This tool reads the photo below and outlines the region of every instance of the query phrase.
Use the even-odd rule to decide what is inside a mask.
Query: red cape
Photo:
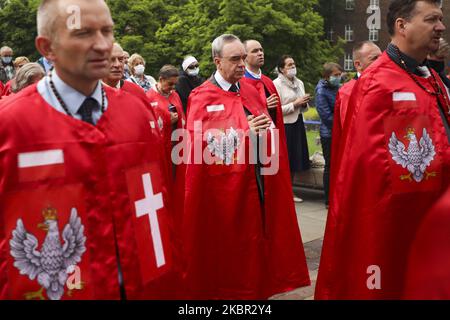
[[[202,164],[189,164],[186,169],[184,214],[182,231],[184,242],[186,265],[184,276],[189,298],[200,299],[264,299],[274,294],[310,284],[309,276],[294,207],[290,182],[286,149],[281,146],[279,151],[280,167],[277,174],[264,176],[265,200],[263,208],[260,203],[254,165],[233,163],[228,165],[218,162],[210,165]],[[193,91],[189,99],[187,126],[192,142],[194,138],[194,122],[201,121],[203,132],[213,128],[223,130],[221,134],[229,134],[231,128],[248,132],[248,124],[244,110],[244,106],[254,115],[267,113],[266,105],[255,89],[244,81],[240,83],[240,93],[226,92],[208,81]],[[242,138],[240,146],[247,155],[250,151],[248,138]],[[206,145],[200,136],[199,143],[205,151]]]
[[[258,92],[260,96],[262,101],[266,102],[267,98],[266,93],[266,89],[271,95],[276,94],[278,98],[278,103],[276,109],[276,113],[275,117],[272,117],[275,122],[276,126],[281,128],[283,124],[283,120],[281,108],[281,100],[274,84],[272,80],[265,75],[261,75],[261,79],[259,80],[254,79],[245,77],[241,79],[241,82],[245,82],[255,87]],[[281,120],[279,115],[281,114]]]
[[[442,195],[450,180],[450,147],[436,99],[418,86],[405,71],[398,66],[384,53],[363,75],[356,83],[350,101],[338,150],[333,150],[331,173],[332,180],[331,199],[316,290],[316,299],[396,299],[402,297],[407,256],[419,225],[429,207]],[[397,163],[393,154],[402,152],[400,141],[408,154],[413,133],[417,142],[428,134],[436,151],[419,182],[413,179],[408,170]],[[368,284],[374,267],[380,267],[382,285],[381,289],[372,289]],[[430,79],[417,78],[423,85],[432,90]],[[442,91],[447,92],[439,77],[435,74]]]
[[[343,85],[339,90],[336,99],[335,107],[334,112],[334,119],[337,119],[341,121],[334,120],[333,129],[337,125],[343,128],[345,118],[347,111],[348,105],[352,91],[356,82],[355,78],[351,80]]]
[[[173,91],[168,98],[165,97],[158,92],[155,88],[151,88],[146,94],[151,106],[159,111],[159,113],[163,118],[164,122],[163,133],[166,147],[167,155],[168,159],[171,159],[172,143],[171,139],[172,133],[172,126],[170,118],[169,105],[173,105],[176,109],[179,116],[176,126],[177,129],[181,129],[185,127],[186,122],[186,118],[183,109],[182,103],[180,98],[177,92]]]
[[[2,90],[2,92],[1,96],[5,97],[11,95],[12,91],[11,90],[11,85],[13,80],[9,80],[5,85]]]
[[[268,112],[271,116],[273,121],[275,122],[275,126],[279,129],[280,133],[280,141],[283,145],[282,147],[287,149],[284,123],[281,103],[281,99],[275,86],[272,80],[268,77],[262,74],[261,80],[256,80],[249,78],[242,78],[240,82],[245,82],[254,86],[259,93],[262,101],[266,102],[267,99],[266,94],[266,90],[271,94],[276,94],[279,101],[275,110],[275,114],[270,111]]]
[[[25,89],[14,97],[0,104],[0,117],[2,124],[0,128],[0,161],[6,170],[0,171],[0,219],[2,227],[0,231],[0,299],[25,299],[28,293],[37,292],[41,286],[38,281],[45,279],[18,273],[28,264],[14,264],[21,256],[21,224],[39,245],[35,249],[41,253],[52,248],[43,244],[49,234],[38,226],[55,219],[43,216],[42,211],[50,207],[56,211],[59,235],[56,242],[62,246],[71,234],[66,229],[74,211],[84,229],[85,249],[79,249],[80,257],[65,261],[63,265],[59,265],[55,254],[56,270],[65,271],[65,266],[74,265],[78,268],[80,288],[70,291],[64,282],[62,299],[119,299],[118,266],[119,257],[127,299],[174,298],[179,286],[176,282],[176,249],[173,241],[171,195],[169,180],[165,167],[167,162],[158,130],[151,128],[149,123],[157,121],[154,116],[140,100],[121,90],[105,88],[108,104],[108,108],[95,127],[61,113],[46,103],[34,85]],[[158,198],[152,202],[156,212],[152,227],[147,212],[150,205],[141,201],[154,195]],[[43,273],[38,268],[45,262],[38,262],[36,275]],[[43,297],[48,298],[48,290],[43,290]],[[73,228],[72,233],[81,239]],[[156,222],[159,233],[155,235]]]
[[[450,299],[450,231],[450,186],[447,191],[436,204],[429,211],[424,217],[413,243],[408,262],[408,269],[406,273],[406,288],[404,294],[404,298],[409,299],[435,299],[446,300]]]

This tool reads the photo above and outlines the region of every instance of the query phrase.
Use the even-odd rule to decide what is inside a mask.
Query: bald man
[[[103,0],[43,0],[38,10],[36,46],[41,55],[54,62],[54,70],[36,85],[31,86],[0,105],[0,161],[2,165],[0,181],[2,231],[0,235],[0,299],[119,299],[166,298],[173,293],[173,260],[170,227],[168,179],[162,143],[155,127],[156,117],[141,100],[126,92],[103,85],[100,79],[109,77],[113,44],[113,23],[109,9]]]
[[[260,42],[253,40],[248,40],[243,42],[247,55],[245,62],[246,67],[245,71],[244,80],[253,85],[260,91],[260,95],[267,104],[267,107],[273,120],[278,122],[280,128],[283,123],[282,116],[278,117],[276,116],[277,108],[281,110],[280,98],[276,89],[271,79],[262,74],[261,68],[263,67],[265,61],[264,50]]]
[[[367,68],[375,61],[381,56],[382,52],[378,46],[374,43],[370,41],[364,41],[357,44],[353,49],[353,60],[355,69],[357,73],[356,77],[348,82],[340,88],[336,99],[335,108],[334,114],[335,114],[334,122],[336,122],[336,125],[332,127],[337,127],[342,128],[344,123],[348,104],[352,91],[356,81]]]

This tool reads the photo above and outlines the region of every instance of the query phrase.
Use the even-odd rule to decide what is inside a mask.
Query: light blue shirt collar
[[[249,69],[247,67],[245,68],[248,73],[254,78],[256,79],[260,79],[262,78],[262,74],[261,69],[258,74],[257,74],[253,72]]]
[[[68,85],[58,76],[56,71],[54,69],[52,72],[52,76],[55,87],[57,91],[62,98],[71,114],[76,114],[84,101],[88,97],[83,94]],[[101,84],[100,80],[93,93],[90,97],[94,98],[98,103],[101,107],[102,99]]]
[[[44,56],[43,58],[43,62],[46,74],[49,70],[50,72],[50,70],[52,66],[52,62],[46,58]]]
[[[87,97],[64,82],[57,74],[55,68],[52,72],[52,76],[55,87],[57,91],[62,98],[72,116],[80,121],[81,117],[77,113],[82,104]],[[38,82],[37,89],[46,102],[58,111],[65,114],[66,113],[62,107],[51,89],[49,76],[47,76]],[[90,97],[94,98],[99,104],[98,110],[93,110],[93,119],[96,124],[102,115],[101,109],[102,99],[102,90],[101,81],[99,81],[94,91]],[[105,111],[108,106],[108,101],[105,94]]]

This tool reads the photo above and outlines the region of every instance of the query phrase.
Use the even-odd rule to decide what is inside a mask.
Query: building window
[[[379,0],[370,0],[370,7],[374,7],[379,8]]]
[[[344,58],[344,70],[347,71],[352,71],[353,69],[353,64],[352,55],[350,54],[346,54]]]
[[[375,42],[379,40],[379,30],[375,29],[369,29],[369,40]]]
[[[345,25],[345,40],[348,42],[352,42],[353,40],[353,31],[351,25]]]
[[[334,33],[335,33],[333,29],[334,28],[330,28],[330,30],[328,32],[327,37],[328,41],[333,42],[334,40]]]
[[[355,8],[355,0],[346,0],[346,5],[345,9],[348,10],[354,10]]]

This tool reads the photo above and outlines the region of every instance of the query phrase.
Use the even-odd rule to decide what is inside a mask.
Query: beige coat
[[[282,74],[280,73],[277,79],[273,80],[281,100],[284,124],[289,124],[294,123],[297,121],[300,114],[308,110],[308,106],[305,108],[296,108],[293,103],[296,99],[305,96],[305,90],[304,83],[299,79],[295,77],[293,82],[288,79]]]

